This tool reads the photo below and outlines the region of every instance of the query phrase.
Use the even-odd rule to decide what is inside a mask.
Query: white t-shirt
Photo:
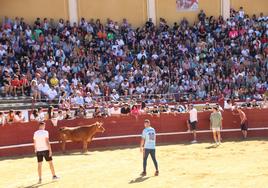
[[[232,104],[228,104],[226,101],[224,104],[224,109],[232,109]]]
[[[49,138],[49,134],[48,131],[44,130],[39,130],[35,132],[34,135],[33,139],[35,140],[36,144],[36,150],[38,151],[42,151],[49,150],[49,149],[46,143],[46,138]]]
[[[111,108],[109,111],[109,114],[114,115],[120,115],[121,113],[121,108],[118,107],[117,111],[115,108]]]
[[[190,122],[198,121],[197,120],[197,111],[194,107],[193,109],[189,111],[190,117]]]

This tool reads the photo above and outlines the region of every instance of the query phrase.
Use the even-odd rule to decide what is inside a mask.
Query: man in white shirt
[[[194,141],[193,139],[192,143],[196,143],[197,142],[196,137],[196,131],[198,119],[197,116],[197,111],[193,106],[193,104],[189,104],[189,121],[188,119],[187,124],[188,132],[190,132],[192,130],[194,138]]]
[[[47,96],[48,94],[48,92],[50,88],[48,84],[47,84],[45,80],[42,80],[40,84],[38,86],[39,91],[40,91],[43,96]]]
[[[42,162],[44,157],[45,159],[49,164],[52,175],[52,179],[55,180],[59,178],[55,175],[55,173],[54,166],[52,160],[52,153],[51,146],[49,142],[49,135],[48,131],[45,130],[45,124],[44,122],[40,122],[39,125],[39,130],[35,132],[33,137],[34,143],[34,149],[37,157],[38,165],[38,169],[39,183],[43,182],[42,181]]]

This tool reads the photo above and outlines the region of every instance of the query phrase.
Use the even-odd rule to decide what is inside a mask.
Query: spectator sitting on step
[[[90,92],[87,92],[87,94],[84,100],[87,107],[89,107],[93,105],[93,100]]]
[[[47,94],[47,99],[51,102],[55,100],[58,95],[57,91],[56,91],[55,87],[52,86],[52,87],[48,89]]]
[[[49,86],[44,79],[42,79],[40,85],[39,83],[38,88],[41,94],[41,97],[45,97],[45,99],[48,95],[48,92],[50,88]]]
[[[14,78],[11,82],[12,92],[14,96],[17,96],[18,92],[16,91],[20,90],[24,96],[24,88],[23,88],[18,76],[19,75],[14,75]]]
[[[21,111],[17,111],[15,116],[14,117],[14,122],[19,123],[25,122],[25,118]]]
[[[50,86],[57,88],[59,84],[59,82],[58,78],[57,78],[55,73],[53,73],[51,78],[49,80]]]
[[[4,88],[4,95],[8,97],[11,95],[12,91],[11,81],[11,77],[6,71],[6,75],[5,73],[4,76],[2,83]]]
[[[75,98],[74,97],[75,103],[75,105],[79,106],[83,106],[84,104],[84,99],[81,93],[82,92],[77,92]]]
[[[25,94],[29,95],[30,93],[30,84],[25,74],[22,74],[21,77],[20,81],[23,92],[24,91],[23,95],[27,95]]]
[[[41,98],[41,93],[38,87],[37,82],[36,80],[32,80],[30,86],[32,95],[34,100],[40,100]]]
[[[4,126],[6,122],[6,120],[5,116],[3,112],[0,112],[0,126]]]

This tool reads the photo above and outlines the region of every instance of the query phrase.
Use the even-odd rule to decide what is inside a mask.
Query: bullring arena
[[[245,187],[261,187],[267,184],[267,165],[266,154],[268,150],[267,137],[268,132],[266,110],[252,109],[246,111],[250,123],[248,140],[243,140],[239,129],[238,118],[232,115],[232,112],[225,111],[223,115],[224,121],[222,134],[223,142],[221,146],[215,146],[212,142],[211,132],[208,128],[209,120],[209,112],[199,112],[199,128],[198,137],[199,143],[194,145],[190,144],[191,136],[186,130],[187,114],[152,116],[141,116],[137,119],[133,117],[111,117],[104,119],[78,119],[58,122],[58,127],[54,128],[48,120],[47,129],[51,135],[50,139],[53,144],[55,166],[61,179],[57,181],[51,181],[48,167],[44,165],[44,181],[40,185],[36,184],[35,171],[35,158],[32,154],[32,145],[28,146],[32,139],[30,135],[36,128],[37,122],[20,125],[16,125],[2,128],[1,136],[1,143],[9,147],[0,147],[1,160],[0,165],[2,174],[0,183],[2,187],[85,187],[89,185],[95,187],[148,187],[152,184],[156,187],[175,187],[179,186],[194,187]],[[93,123],[97,120],[103,121],[106,130],[103,134],[98,133],[95,139],[89,147],[89,153],[81,154],[81,143],[67,143],[67,153],[62,155],[58,142],[58,128],[62,126],[69,126]],[[160,173],[158,177],[153,176],[153,164],[149,162],[148,176],[140,177],[142,155],[139,150],[140,133],[143,128],[143,121],[147,117],[158,132],[157,141],[157,156],[159,161]],[[25,143],[17,146],[13,143]],[[22,157],[9,157],[20,155]],[[19,135],[23,129],[24,133]]]
[[[0,0],[0,188],[89,188],[126,188],[130,187],[161,188],[268,188],[268,30],[268,0],[22,0]]]

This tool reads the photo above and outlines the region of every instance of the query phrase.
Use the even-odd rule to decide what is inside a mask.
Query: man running
[[[221,143],[221,136],[220,131],[222,127],[222,115],[218,108],[219,107],[213,107],[213,111],[210,116],[210,128],[212,129],[213,135],[214,140],[216,145],[220,145]]]
[[[37,157],[38,165],[38,173],[39,179],[38,183],[41,183],[42,181],[42,163],[44,157],[45,159],[49,164],[52,175],[52,179],[55,180],[59,178],[55,175],[55,173],[54,166],[52,160],[52,153],[51,146],[49,142],[49,135],[48,131],[45,130],[45,122],[40,122],[39,125],[39,130],[37,130],[34,134],[33,138],[34,142],[34,149]]]
[[[232,113],[235,115],[239,115],[240,119],[240,125],[243,136],[244,140],[245,139],[247,138],[248,122],[246,115],[242,110],[241,107],[238,107],[237,110],[238,114],[236,114]]]
[[[194,138],[194,140],[190,143],[196,143],[197,141],[196,128],[197,130],[197,120],[198,122],[197,115],[197,111],[193,106],[193,104],[189,104],[189,117],[190,115],[188,122],[187,120],[187,125],[188,131],[186,132],[190,132],[192,130]]]
[[[150,154],[154,164],[156,170],[155,172],[155,176],[158,176],[159,173],[158,168],[158,164],[155,155],[155,150],[156,134],[155,129],[151,127],[150,122],[150,120],[146,119],[144,122],[145,129],[143,130],[142,135],[140,147],[140,151],[143,152],[143,171],[141,174],[141,176],[146,176],[146,172],[147,160],[149,154]]]

